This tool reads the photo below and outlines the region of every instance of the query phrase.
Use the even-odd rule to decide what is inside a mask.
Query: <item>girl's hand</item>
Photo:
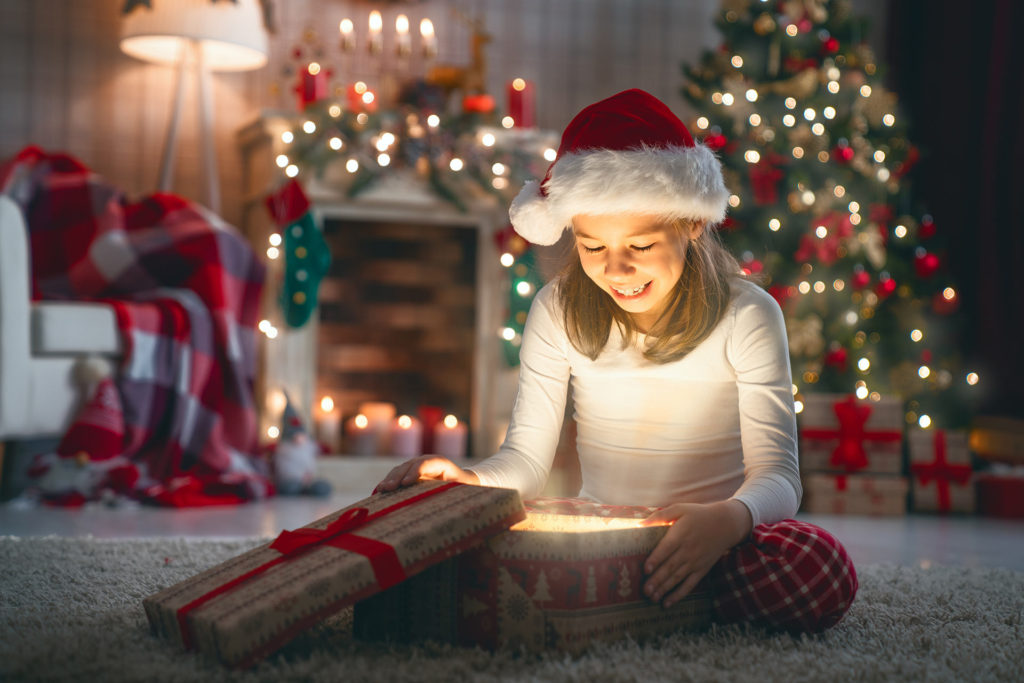
[[[479,479],[475,473],[462,469],[444,457],[426,455],[410,459],[394,468],[389,473],[375,488],[373,492],[394,490],[400,487],[412,485],[421,479],[452,481],[468,484],[479,485]]]
[[[720,503],[706,504],[675,504],[658,511],[645,520],[646,525],[673,521],[671,527],[646,560],[645,569],[648,579],[644,587],[645,594],[653,601],[660,602],[667,608],[689,594],[723,554],[746,538],[752,529],[752,518],[746,506],[738,500],[731,499]]]

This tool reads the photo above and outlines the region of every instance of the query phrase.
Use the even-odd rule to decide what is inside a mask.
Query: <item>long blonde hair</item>
[[[723,246],[713,226],[707,225],[696,239],[688,238],[690,222],[679,219],[668,223],[686,248],[682,274],[670,295],[671,299],[656,324],[657,334],[648,338],[643,354],[646,359],[656,363],[666,363],[682,358],[709,336],[725,314],[732,296],[729,280],[742,276],[738,262]],[[617,305],[583,270],[575,240],[571,240],[559,277],[558,293],[568,337],[574,347],[593,361],[607,345],[613,321],[622,331],[623,347],[635,342],[640,331],[630,314]]]

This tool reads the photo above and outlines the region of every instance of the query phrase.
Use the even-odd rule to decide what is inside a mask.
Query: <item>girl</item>
[[[377,488],[386,491],[426,478],[517,489],[525,499],[539,495],[550,471],[571,384],[583,485],[579,495],[604,504],[660,506],[648,521],[673,524],[646,562],[645,594],[667,607],[683,598],[707,575],[719,621],[743,620],[793,630],[818,631],[837,623],[852,602],[858,584],[854,569],[843,547],[823,529],[787,518],[796,513],[802,495],[796,448],[796,428],[786,336],[781,309],[767,293],[741,276],[738,264],[719,243],[712,227],[724,219],[728,197],[718,160],[708,148],[695,144],[682,122],[660,101],[641,90],[629,90],[587,107],[567,126],[556,158],[542,183],[528,182],[509,209],[513,226],[523,238],[541,245],[554,244],[568,227],[576,243],[561,274],[537,293],[524,330],[518,393],[506,438],[498,453],[466,470],[440,457],[417,457],[393,469]]]

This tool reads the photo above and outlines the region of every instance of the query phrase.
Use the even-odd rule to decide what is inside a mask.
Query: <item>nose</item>
[[[632,276],[636,271],[631,254],[627,251],[617,251],[609,253],[605,265],[605,275],[610,278],[624,278]]]

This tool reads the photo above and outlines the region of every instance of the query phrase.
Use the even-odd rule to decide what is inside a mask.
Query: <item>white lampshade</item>
[[[198,40],[202,46],[204,66],[210,70],[241,71],[262,67],[267,63],[268,41],[258,0],[219,1],[205,0],[151,0],[152,8],[139,4],[122,20],[120,48],[127,54],[143,60],[174,65],[180,60],[185,40]]]

